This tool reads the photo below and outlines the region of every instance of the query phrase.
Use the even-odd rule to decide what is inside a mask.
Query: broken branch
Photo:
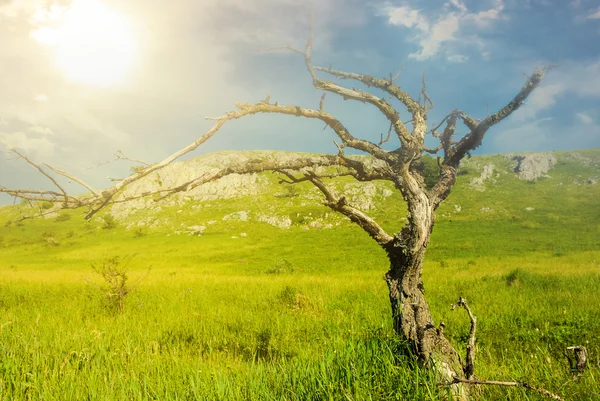
[[[471,311],[467,303],[465,298],[460,297],[457,303],[452,306],[452,311],[458,307],[462,307],[466,310],[471,322],[471,325],[469,335],[468,342],[466,346],[466,358],[465,365],[463,368],[466,378],[470,380],[474,377],[475,346],[476,332],[476,325],[477,323],[476,318]]]
[[[554,400],[559,401],[563,401],[563,398],[547,390],[542,388],[536,387],[528,383],[522,382],[514,382],[494,381],[476,380],[472,380],[456,377],[454,377],[452,382],[450,383],[441,384],[441,386],[447,386],[462,383],[474,385],[493,385],[515,387],[522,387],[531,390],[547,397]]]

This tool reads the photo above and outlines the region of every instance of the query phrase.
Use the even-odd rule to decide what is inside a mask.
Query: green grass
[[[119,220],[114,228],[103,228],[106,218],[84,223],[81,211],[64,211],[58,217],[0,226],[0,400],[428,400],[443,399],[444,389],[436,386],[429,373],[413,365],[404,345],[393,335],[385,282],[381,279],[387,267],[384,253],[357,227],[339,218],[325,215],[329,211],[316,202],[305,203],[300,196],[275,196],[288,190],[274,185],[272,192],[253,197],[209,202],[194,210],[191,205],[164,207],[155,217],[170,223],[138,232]],[[459,178],[458,186],[440,211],[424,267],[426,291],[436,322],[445,321],[447,337],[462,351],[470,325],[464,311],[450,311],[450,305],[464,295],[478,318],[476,374],[481,379],[525,381],[574,400],[600,399],[600,290],[600,185],[575,185],[573,177],[597,174],[597,168],[561,161],[549,177],[530,185],[504,173],[486,192],[469,191],[468,181],[479,174],[474,170]],[[127,268],[133,282],[150,268],[151,272],[127,299],[123,315],[107,307],[90,265],[112,256],[132,256]],[[264,223],[223,220],[223,216],[242,210],[258,211],[270,208],[294,222],[289,229],[279,229]],[[387,228],[400,228],[404,208],[395,196],[377,199],[378,208],[370,213]],[[563,353],[567,345],[586,345],[591,363],[583,377],[573,379]],[[521,389],[487,387],[479,397],[485,400],[539,400],[543,397]],[[181,224],[208,226],[201,236],[175,235]],[[316,217],[338,225],[331,229],[306,228]],[[17,207],[0,208],[0,224],[17,215]],[[153,216],[148,210],[140,210],[131,220]],[[500,157],[489,157],[480,163],[504,163]],[[590,151],[588,157],[598,157],[599,151]]]

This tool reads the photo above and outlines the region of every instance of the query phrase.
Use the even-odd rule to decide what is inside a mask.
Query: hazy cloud
[[[396,7],[388,6],[385,8],[388,18],[388,23],[395,25],[401,25],[410,28],[415,28],[423,32],[428,32],[430,27],[429,23],[424,15],[422,15],[420,10],[416,9],[412,9],[408,6],[402,6]]]
[[[473,26],[479,29],[487,28],[495,21],[501,19],[504,8],[503,0],[495,0],[494,7],[478,12],[470,12],[464,3],[459,0],[451,0],[444,4],[443,12],[435,17],[426,15],[421,9],[417,9],[405,4],[401,6],[392,6],[388,4],[383,7],[383,13],[387,18],[389,24],[413,29],[417,31],[413,39],[419,43],[420,50],[409,55],[409,57],[421,61],[426,60],[438,54],[444,44],[454,42],[475,43],[480,50],[484,52],[483,41],[475,35],[460,34],[463,27]],[[454,54],[447,55],[448,61],[457,62],[462,62],[466,60]],[[485,51],[488,55],[490,51]]]
[[[81,176],[98,188],[108,185],[107,176],[122,176],[128,172],[128,163],[115,163],[86,170],[110,159],[118,148],[131,157],[151,161],[159,160],[193,141],[214,124],[203,117],[221,115],[241,101],[255,102],[269,94],[281,103],[317,107],[320,95],[312,86],[301,57],[292,53],[260,53],[255,50],[288,44],[302,49],[308,35],[308,9],[313,9],[316,15],[314,62],[385,77],[409,57],[422,62],[416,68],[408,63],[399,81],[408,92],[418,96],[423,68],[427,70],[428,90],[436,103],[430,119],[437,120],[456,107],[485,116],[487,104],[493,110],[501,94],[503,102],[515,94],[504,89],[508,81],[522,83],[521,71],[529,70],[531,59],[546,60],[579,44],[556,40],[556,48],[523,41],[511,31],[493,38],[506,49],[523,48],[523,54],[504,58],[498,56],[493,64],[483,62],[494,49],[484,36],[506,19],[508,5],[514,10],[533,13],[517,2],[484,1],[438,0],[439,9],[431,10],[431,3],[414,0],[373,4],[358,0],[202,0],[182,0],[166,4],[161,0],[76,0],[81,1],[101,1],[128,19],[137,44],[135,63],[121,86],[94,86],[70,81],[57,61],[56,50],[42,41],[52,42],[51,28],[58,24],[72,0],[0,0],[0,136],[36,159]],[[509,131],[511,140],[525,136],[524,128],[533,130],[527,141],[539,140],[538,148],[557,144],[557,130],[571,128],[555,124],[563,119],[588,131],[577,144],[588,144],[596,125],[588,124],[574,114],[584,110],[591,117],[600,97],[600,59],[573,61],[566,57],[560,68],[548,75],[547,83],[531,97],[518,114],[501,125]],[[227,148],[299,149],[310,151],[336,151],[331,142],[333,133],[321,131],[322,126],[288,116],[255,116],[227,125],[195,154]],[[375,141],[388,125],[375,109],[327,96],[326,108],[340,118],[356,135]],[[0,158],[0,185],[22,186],[24,176],[14,173],[22,163]],[[566,38],[585,26],[565,19],[543,39],[554,44],[555,37]],[[585,108],[557,114],[556,109],[570,105],[571,100],[585,99]],[[399,36],[416,45],[409,50],[392,39]],[[42,182],[34,170],[26,180],[32,187]],[[505,148],[495,148],[492,140],[489,148],[496,152]],[[552,113],[555,121],[543,120]]]
[[[458,63],[464,63],[468,61],[470,57],[465,55],[459,54],[448,55],[448,61]]]
[[[596,8],[598,9],[593,9],[588,11],[587,18],[590,19],[600,19],[600,7]]]
[[[46,158],[52,156],[57,145],[57,144],[44,135],[37,135],[31,132],[26,133],[24,132],[14,132],[8,133],[0,131],[0,139],[18,149],[25,151],[29,156],[34,157]]]
[[[550,110],[560,101],[561,97],[594,98],[600,98],[600,57],[599,59],[586,62],[567,62],[547,74],[545,83],[531,94],[524,105],[514,113],[511,118],[517,121],[528,121],[537,118],[539,114],[545,111]]]
[[[588,114],[584,112],[579,112],[575,114],[577,115],[576,116],[582,123],[587,124],[592,124],[593,122],[593,121],[592,117]]]
[[[529,97],[524,105],[515,112],[513,113],[512,118],[518,121],[523,121],[530,120],[536,117],[540,112],[549,108],[556,104],[558,97],[567,91],[567,86],[562,83],[554,83],[556,84],[544,85],[535,90]]]

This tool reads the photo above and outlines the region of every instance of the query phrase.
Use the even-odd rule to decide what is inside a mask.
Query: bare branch
[[[423,102],[422,106],[425,112],[426,114],[426,112],[434,107],[434,103],[428,95],[426,91],[426,73],[424,70],[422,77],[422,86],[418,99],[418,103],[421,103],[421,98]]]
[[[45,166],[49,168],[56,173],[65,177],[73,181],[78,183],[91,192],[95,195],[97,196],[101,196],[99,192],[98,192],[89,185],[82,180],[66,172],[59,169],[53,167],[48,164],[44,163]]]
[[[457,377],[454,377],[452,383],[443,383],[439,386],[448,386],[460,383],[475,385],[493,385],[515,387],[522,387],[531,390],[549,398],[558,401],[563,401],[563,398],[545,389],[533,386],[533,385],[523,382],[515,382],[495,381],[473,380],[466,379]]]
[[[42,212],[31,215],[25,215],[20,209],[19,212],[21,215],[21,217],[15,220],[12,221],[15,222],[20,222],[46,216],[54,213],[57,211],[51,209]]]
[[[465,298],[460,297],[457,303],[452,306],[452,311],[458,307],[462,307],[466,310],[471,322],[471,327],[470,329],[468,342],[466,346],[466,358],[465,365],[463,370],[467,379],[474,379],[475,348],[476,331],[477,319],[472,313],[467,303]]]
[[[333,142],[336,147],[338,150],[338,156],[343,157],[344,157],[344,153],[343,148],[346,146],[342,143],[341,145],[339,144],[334,140]]]
[[[396,74],[390,73],[390,84],[393,84],[394,82],[400,75],[403,72],[404,68],[404,63],[403,63],[400,68]]]
[[[63,194],[54,191],[40,190],[28,190],[12,189],[0,186],[0,192],[5,193],[11,196],[17,197],[23,199],[34,201],[49,201],[54,202],[59,201],[63,201]]]
[[[488,129],[506,118],[519,108],[533,91],[543,80],[546,73],[554,67],[550,66],[548,67],[539,67],[535,69],[517,95],[505,106],[497,112],[485,118],[475,126],[475,120],[463,114],[459,116],[471,130],[470,134],[465,135],[455,147],[453,147],[452,154],[444,162],[453,166],[457,166],[460,160],[470,151],[478,147],[481,143]]]
[[[385,139],[383,138],[383,134],[381,134],[381,138],[379,144],[378,142],[378,146],[380,146],[385,143],[389,141],[391,136],[391,133],[393,128],[393,124],[391,122],[390,125],[387,135]]]
[[[442,149],[442,145],[441,144],[436,147],[437,148],[433,148],[423,147],[423,149],[424,151],[431,154],[435,154],[440,150]]]
[[[411,140],[409,132],[400,119],[398,112],[386,101],[370,93],[355,89],[351,89],[326,81],[319,79],[315,71],[320,70],[335,75],[336,71],[331,69],[324,69],[320,67],[314,67],[311,58],[311,53],[314,40],[314,16],[311,12],[310,34],[304,52],[285,46],[270,49],[287,49],[302,54],[304,58],[306,67],[312,78],[313,86],[317,89],[338,94],[345,100],[351,99],[371,104],[378,108],[390,122],[394,130],[402,143],[408,142]],[[390,76],[389,80],[373,78],[367,75],[351,74],[347,77],[361,77],[358,81],[376,83],[367,86],[380,87],[397,97],[399,96],[404,99],[403,103],[407,102],[416,108],[419,112],[426,111],[421,109],[420,105],[393,83],[394,77]],[[323,110],[323,99],[322,97],[319,110]]]
[[[453,112],[446,121],[446,126],[443,132],[439,138],[441,143],[441,145],[444,150],[444,156],[447,157],[451,155],[452,147],[454,143],[452,140],[455,133],[456,128],[457,114]]]
[[[260,50],[256,50],[259,52],[268,52],[284,50],[295,52],[304,56],[305,52],[303,51],[287,45],[283,46],[280,46],[272,47]]]
[[[351,79],[359,81],[369,87],[374,87],[382,90],[388,93],[405,105],[410,113],[414,115],[414,113],[424,113],[421,105],[399,87],[393,83],[390,83],[389,79],[376,78],[364,74],[352,73],[317,66],[313,69],[333,75],[341,79]]]
[[[38,191],[11,189],[0,187],[0,192],[4,192],[10,195],[31,200],[49,200],[57,203],[59,195],[64,203],[69,202],[68,207],[72,208],[84,206],[91,207],[86,216],[88,220],[109,204],[114,203],[113,197],[130,184],[170,164],[181,156],[194,150],[213,136],[228,121],[238,119],[248,115],[259,113],[276,113],[299,116],[321,120],[331,127],[341,140],[343,146],[347,146],[370,153],[377,158],[390,162],[395,161],[395,156],[384,151],[374,144],[364,140],[357,139],[348,132],[341,122],[328,113],[320,110],[305,109],[295,106],[283,106],[275,104],[260,103],[256,104],[238,103],[238,110],[231,111],[221,117],[213,118],[216,122],[213,127],[195,141],[171,155],[162,161],[148,166],[137,171],[99,194],[96,191],[94,196],[83,198],[69,197],[63,189],[56,183],[63,194],[51,191]],[[171,190],[154,192],[159,194],[180,192],[186,188],[190,189],[216,177],[203,177]],[[39,166],[17,152],[16,154],[22,157],[54,182],[57,182]],[[248,171],[252,172],[268,170],[269,166],[255,166]],[[335,159],[335,163],[329,160],[329,164],[345,164],[344,160],[336,156],[330,156]],[[242,169],[229,169],[233,172],[243,173]],[[226,175],[226,171],[219,174]],[[286,167],[276,166],[281,169]]]
[[[319,110],[322,111],[323,111],[324,103],[326,95],[326,92],[324,92],[321,97],[319,105]]]
[[[480,121],[474,119],[463,112],[458,110],[455,111],[456,114],[470,130],[472,130],[476,129],[480,122]]]
[[[130,158],[124,155],[122,151],[120,150],[118,150],[115,155],[116,156],[116,160],[123,160],[135,162],[146,166],[150,166],[150,163],[137,159]]]
[[[294,176],[291,172],[284,170],[274,170],[274,172],[284,175],[290,180],[280,179],[279,182],[281,184],[285,183],[286,184],[295,184],[310,181],[312,175],[318,176],[320,178],[324,178],[331,179],[346,176],[353,176],[353,172],[348,170],[349,171],[327,174],[320,174],[318,175],[313,172],[312,171],[310,175],[306,174],[302,177],[298,177]]]
[[[323,182],[321,179],[313,174],[308,173],[306,176],[325,196],[325,205],[329,207],[333,210],[341,213],[348,217],[350,220],[357,224],[373,238],[376,242],[382,246],[388,245],[394,238],[389,234],[370,217],[361,211],[349,205],[344,196],[338,198],[333,193]]]
[[[9,151],[13,153],[26,162],[32,166],[51,181],[61,192],[65,202],[67,201],[69,197],[66,191],[59,185],[57,181],[42,168],[37,164],[10,145],[3,140],[0,140],[0,142],[4,144],[9,150]]]
[[[232,174],[249,174],[258,173],[266,171],[278,171],[293,170],[297,171],[305,168],[323,166],[336,166],[344,163],[338,156],[328,155],[312,156],[300,157],[293,160],[284,161],[274,160],[254,160],[241,164],[231,165],[211,173],[209,173],[171,189],[145,193],[143,197],[159,194],[165,194],[156,201],[161,200],[173,194],[180,192],[188,191],[206,183],[211,182]]]
[[[222,119],[236,119],[246,115],[260,113],[276,113],[321,120],[333,129],[344,145],[359,150],[369,153],[378,159],[393,163],[395,160],[395,156],[383,150],[375,144],[368,141],[355,138],[344,126],[341,122],[330,114],[324,111],[304,108],[297,106],[287,106],[261,103],[259,104],[237,103],[238,111],[230,112]]]

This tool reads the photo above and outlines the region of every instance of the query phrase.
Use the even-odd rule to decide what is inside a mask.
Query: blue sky
[[[397,83],[416,97],[420,89],[422,72],[426,71],[428,93],[436,104],[428,119],[433,124],[456,107],[479,119],[505,105],[518,91],[535,66],[554,64],[558,66],[518,112],[491,130],[477,153],[560,150],[600,147],[600,2],[594,0],[369,1],[343,0],[180,0],[167,3],[156,0],[0,0],[0,138],[27,153],[31,158],[74,173],[100,188],[111,184],[107,177],[123,177],[130,167],[124,161],[96,166],[111,159],[118,149],[130,157],[156,162],[193,141],[212,125],[203,117],[223,115],[238,102],[255,102],[269,95],[280,103],[316,108],[321,94],[312,88],[301,56],[288,52],[257,52],[270,46],[287,45],[303,48],[308,32],[306,8],[314,10],[316,16],[314,64],[385,77],[403,67]],[[225,149],[269,149],[332,152],[334,136],[317,123],[286,116],[262,115],[231,123],[193,155]],[[342,101],[329,94],[324,107],[343,121],[355,136],[377,141],[388,125],[373,107]],[[0,185],[11,187],[48,187],[34,170],[4,153],[0,153]],[[75,31],[61,30],[67,23],[98,30],[90,43],[74,53],[66,53]],[[85,68],[105,72],[124,67],[119,82],[91,82]],[[67,32],[71,36],[58,43],[52,33]],[[91,10],[88,16],[72,10]]]

